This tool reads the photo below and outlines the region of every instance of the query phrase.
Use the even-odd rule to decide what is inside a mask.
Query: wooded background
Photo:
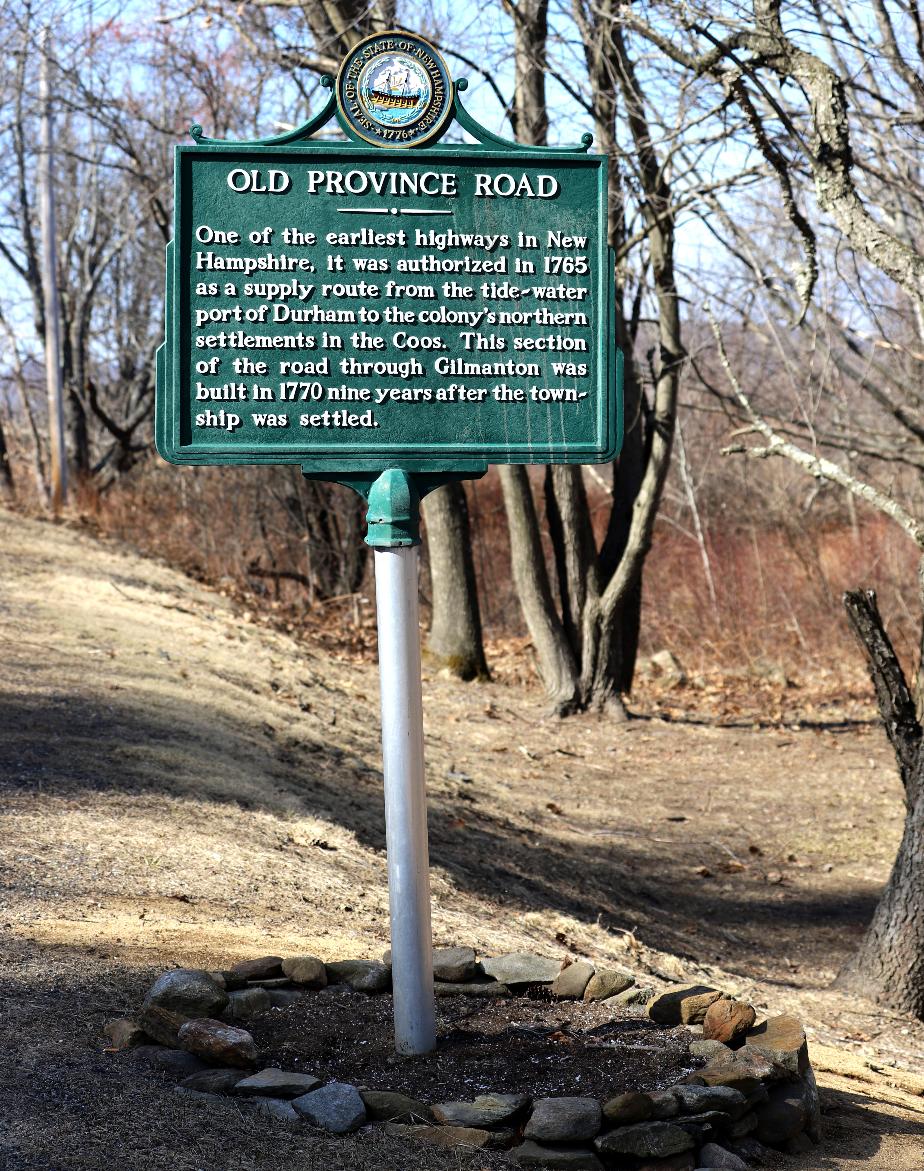
[[[846,586],[876,586],[899,654],[917,675],[922,631],[918,566],[924,544],[924,419],[920,374],[924,353],[922,153],[924,25],[916,0],[749,1],[486,0],[478,5],[355,3],[350,0],[253,0],[249,3],[17,3],[0,12],[5,71],[0,81],[0,259],[0,490],[21,508],[55,508],[56,489],[45,377],[50,303],[57,304],[69,507],[211,582],[221,582],[295,628],[314,618],[362,630],[368,570],[359,498],[286,469],[166,469],[152,452],[154,353],[163,336],[163,248],[170,236],[172,149],[195,121],[212,137],[249,139],[304,122],[324,97],[317,80],[368,32],[406,26],[430,39],[471,86],[465,100],[483,123],[525,143],[569,141],[588,128],[610,161],[610,241],[616,252],[616,340],[626,353],[626,448],[606,469],[503,467],[479,483],[442,489],[425,506],[430,655],[463,679],[490,672],[492,639],[526,634],[549,702],[561,716],[593,708],[623,718],[640,652],[668,648],[689,664],[810,671],[842,662],[852,646],[839,596]],[[924,835],[919,686],[908,689],[869,595],[855,595],[851,614],[871,656],[908,792],[909,831],[893,880],[924,903],[920,872],[903,869]],[[905,905],[918,933],[884,965],[883,923],[873,949],[892,1002],[924,1013],[924,916]],[[49,303],[40,178],[56,199],[57,297]]]

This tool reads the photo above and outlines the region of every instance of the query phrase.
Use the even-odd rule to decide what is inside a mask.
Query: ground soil
[[[3,961],[0,970],[5,1060],[0,1066],[0,1164],[9,1169],[133,1169],[480,1168],[507,1166],[504,1154],[432,1152],[374,1132],[342,1141],[272,1125],[244,1111],[181,1100],[168,1085],[105,1052],[104,1020],[135,1009],[152,978],[170,965],[218,967],[265,953],[378,958],[387,945],[387,904],[375,667],[316,643],[296,642],[221,595],[74,526],[52,526],[0,512],[0,768]],[[595,716],[549,721],[540,695],[507,682],[525,667],[521,652],[493,684],[467,685],[429,675],[424,679],[435,935],[438,944],[468,943],[487,955],[517,949],[614,963],[655,987],[680,979],[704,981],[749,997],[761,1011],[794,1010],[806,1022],[821,1083],[827,1135],[824,1149],[786,1167],[918,1171],[924,1163],[924,1025],[831,990],[831,980],[860,937],[889,869],[902,827],[901,787],[862,679],[726,681],[715,675],[673,692],[646,683],[634,701],[637,718],[622,726]]]
[[[302,1002],[253,1020],[250,1029],[266,1064],[377,1089],[397,1091],[430,1103],[467,1100],[488,1092],[518,1093],[533,1097],[581,1094],[604,1099],[636,1088],[659,1089],[673,1085],[701,1063],[689,1055],[686,1029],[661,1030],[639,1012],[598,1003],[557,1002],[538,993],[501,999],[441,998],[437,1001],[437,1050],[434,1054],[399,1059],[395,1058],[391,996],[344,992],[336,988],[304,997]]]

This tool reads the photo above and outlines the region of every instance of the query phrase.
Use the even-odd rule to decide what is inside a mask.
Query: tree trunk
[[[581,701],[577,663],[555,608],[527,471],[522,465],[502,465],[499,469],[510,539],[513,581],[537,656],[539,673],[556,714],[565,715],[580,708]]]
[[[2,420],[0,420],[0,499],[11,501],[15,498],[15,485]]]
[[[428,655],[435,664],[463,680],[488,680],[489,673],[484,653],[481,621],[472,551],[468,508],[464,485],[452,481],[423,498],[422,509],[425,522],[432,588],[432,619],[426,647]]]
[[[924,741],[913,698],[896,655],[883,626],[873,590],[848,592],[844,599],[850,621],[864,648],[880,711],[896,757],[905,792],[906,816],[903,836],[890,878],[858,951],[841,971],[835,982],[836,986],[924,1020]]]

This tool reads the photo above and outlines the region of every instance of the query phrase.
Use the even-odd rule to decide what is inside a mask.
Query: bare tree
[[[895,523],[919,551],[924,551],[924,506],[920,486],[924,439],[921,395],[923,255],[918,249],[924,210],[921,148],[913,130],[924,114],[921,24],[916,4],[875,0],[869,21],[852,21],[850,8],[839,1],[784,5],[778,0],[755,0],[750,8],[718,15],[710,5],[657,4],[625,14],[626,23],[679,67],[680,84],[715,89],[743,115],[751,148],[762,158],[770,191],[764,205],[730,207],[704,196],[705,219],[743,275],[746,293],[713,290],[726,322],[712,313],[712,329],[724,386],[717,386],[702,369],[703,381],[728,410],[738,432],[727,450],[756,461],[783,457],[816,479],[836,485]],[[850,622],[860,638],[905,789],[905,832],[890,878],[861,947],[839,976],[839,985],[924,1017],[924,758],[919,715],[870,590],[855,590],[845,597]],[[772,346],[781,380],[750,390],[746,355],[743,377],[729,357],[725,333],[742,329]],[[789,239],[768,209],[771,202],[784,214]],[[806,28],[823,47],[816,52],[806,48]],[[759,214],[757,223],[741,221],[748,212]],[[792,266],[774,259],[783,250]]]

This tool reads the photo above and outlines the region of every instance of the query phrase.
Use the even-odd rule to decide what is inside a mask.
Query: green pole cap
[[[390,548],[420,545],[419,515],[419,497],[410,475],[401,469],[392,468],[385,470],[371,486],[368,495],[367,526],[366,544],[374,548]]]

